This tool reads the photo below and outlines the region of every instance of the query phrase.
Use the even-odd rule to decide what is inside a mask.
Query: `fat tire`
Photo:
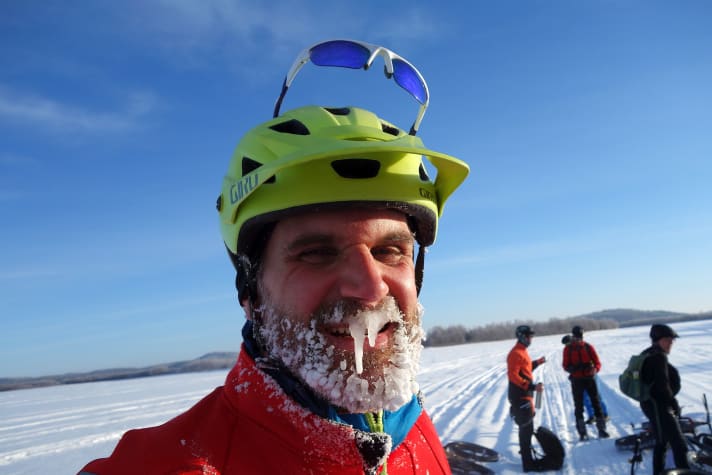
[[[499,461],[499,453],[494,450],[475,443],[463,441],[453,441],[444,446],[445,451],[448,458],[455,458],[475,461],[478,462],[495,462]]]
[[[640,450],[649,449],[654,448],[656,441],[652,432],[641,432],[643,433],[624,436],[615,440],[615,445],[618,450],[631,451],[635,450],[636,439],[640,438]]]

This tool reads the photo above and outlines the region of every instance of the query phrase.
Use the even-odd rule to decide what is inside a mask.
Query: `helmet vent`
[[[309,129],[300,121],[295,119],[293,119],[273,125],[269,128],[281,133],[287,133],[297,135],[309,135],[310,133]]]
[[[262,163],[248,157],[243,156],[241,164],[242,168],[242,175],[243,177],[262,166]],[[268,179],[265,183],[274,183],[276,177],[272,176],[272,177]]]
[[[262,166],[261,163],[248,157],[243,156],[241,164],[242,168],[242,177]]]
[[[430,181],[430,177],[428,176],[427,172],[423,163],[421,161],[419,168],[419,176],[422,181],[426,182]]]
[[[398,128],[382,122],[381,125],[382,131],[389,134],[394,136],[398,136],[400,132]]]
[[[323,108],[327,111],[333,115],[335,115],[346,116],[350,114],[350,108],[346,107],[342,107],[340,108]]]
[[[378,174],[380,169],[380,162],[376,160],[360,158],[347,158],[349,159],[344,159],[332,161],[331,166],[338,175],[344,178],[355,179],[375,178]]]

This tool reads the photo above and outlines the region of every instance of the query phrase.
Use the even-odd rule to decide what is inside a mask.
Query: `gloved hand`
[[[676,398],[673,398],[671,408],[673,412],[674,415],[678,418],[679,418],[681,414],[681,410],[678,402]]]
[[[544,355],[536,360],[537,364],[540,365],[546,362],[546,359]]]

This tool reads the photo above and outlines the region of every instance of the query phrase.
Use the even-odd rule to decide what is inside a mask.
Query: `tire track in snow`
[[[439,427],[439,432],[444,440],[450,440],[467,438],[458,428],[471,418],[478,418],[486,415],[488,405],[485,401],[493,396],[493,390],[497,384],[497,377],[502,371],[502,365],[498,367],[493,367],[483,373],[477,374],[471,372],[463,373],[461,380],[461,389],[453,393],[454,397],[445,400],[440,404],[432,408],[431,415],[436,426],[442,425],[440,421],[446,422],[445,427]]]
[[[29,448],[24,448],[0,453],[0,466],[5,466],[16,463],[24,459],[39,457],[63,452],[69,450],[78,450],[101,443],[109,441],[117,441],[126,430],[116,431],[71,438],[55,442],[35,445]]]

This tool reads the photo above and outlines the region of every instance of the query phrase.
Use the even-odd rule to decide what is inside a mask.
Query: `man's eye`
[[[328,247],[319,247],[317,248],[311,248],[302,250],[298,255],[299,260],[312,264],[324,264],[332,261],[338,254],[336,249]]]
[[[398,247],[394,246],[387,246],[389,247],[377,248],[372,251],[373,256],[380,261],[389,264],[396,264],[401,262],[407,255],[403,250]]]

